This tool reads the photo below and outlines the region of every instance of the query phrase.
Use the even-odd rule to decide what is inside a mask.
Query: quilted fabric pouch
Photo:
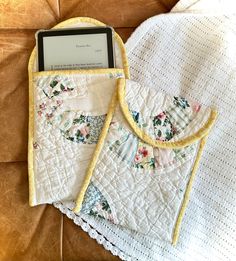
[[[85,180],[77,199],[74,211],[106,219],[112,222],[143,234],[176,244],[180,228],[180,224],[187,204],[192,184],[207,137],[216,117],[216,112],[193,101],[159,92],[130,80],[119,79],[117,89],[113,96],[106,119],[103,131],[95,150],[93,159],[90,163]]]
[[[115,46],[115,52],[116,68],[102,69],[44,71],[38,72],[36,64],[36,49],[33,50],[29,62],[29,132],[29,144],[28,151],[30,204],[31,206],[43,203],[50,203],[58,201],[66,201],[75,199],[84,178],[88,164],[91,158],[103,126],[111,98],[116,88],[117,82],[119,78],[124,78],[129,76],[128,66],[124,46],[122,41],[118,35],[114,32]],[[59,24],[54,28],[74,27],[105,26],[104,24],[96,20],[89,18],[73,18]]]

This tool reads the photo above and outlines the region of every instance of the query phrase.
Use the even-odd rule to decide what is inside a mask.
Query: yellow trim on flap
[[[138,126],[135,122],[129,110],[128,104],[127,103],[125,99],[125,85],[123,85],[119,87],[118,92],[119,103],[125,117],[131,127],[136,135],[142,140],[146,143],[154,147],[165,148],[181,148],[189,145],[193,143],[202,138],[208,134],[215,121],[217,116],[217,112],[215,110],[211,110],[211,112],[208,120],[202,128],[201,128],[195,133],[181,140],[173,142],[165,142],[154,140],[141,129]]]
[[[175,246],[177,244],[179,236],[182,220],[188,204],[192,187],[193,183],[199,164],[204,147],[207,139],[207,137],[203,137],[205,138],[202,138],[194,164],[192,171],[192,173],[188,183],[187,187],[182,204],[177,220],[175,225],[173,234],[172,243]]]
[[[66,75],[75,74],[100,74],[115,73],[119,73],[124,75],[124,71],[123,69],[115,68],[103,68],[99,69],[86,69],[68,70],[61,70],[47,71],[33,72],[32,75],[35,76],[43,76],[63,74],[68,74]]]
[[[114,114],[117,104],[117,90],[120,85],[124,85],[125,83],[125,79],[118,79],[117,84],[117,88],[116,88],[110,104],[109,107],[105,122],[103,127],[97,144],[92,158],[88,167],[87,173],[84,180],[82,187],[79,193],[76,201],[76,205],[73,211],[77,213],[80,211],[84,197],[85,194],[91,179],[97,162],[104,143],[106,137],[109,129],[110,124]]]
[[[37,72],[33,71],[35,65],[36,57],[36,47],[34,47],[29,60],[28,66],[29,88],[29,115],[28,138],[28,168],[29,190],[29,205],[32,206],[36,205],[36,200],[35,202],[36,196],[35,186],[34,167],[33,145],[34,139],[34,97],[33,80],[33,76],[51,75],[58,72],[59,74],[62,73],[70,74],[70,70],[50,71]],[[91,69],[85,70],[87,74],[90,70],[90,73],[105,73],[105,71],[113,72],[124,73],[126,78],[130,79],[129,67],[125,49],[124,44],[122,40],[119,35],[115,31],[114,36],[119,46],[121,53],[123,65],[123,68],[117,68],[97,69],[89,70]],[[75,17],[77,18],[72,18],[62,22],[52,28],[63,28],[73,24],[80,23],[78,22],[84,23],[88,23],[93,24],[99,26],[106,26],[105,24],[95,19],[86,17]],[[84,73],[84,70],[71,70],[71,74],[76,73]]]

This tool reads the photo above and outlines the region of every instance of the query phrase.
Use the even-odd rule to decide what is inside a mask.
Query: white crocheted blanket
[[[78,216],[69,210],[74,206],[70,203],[64,204],[58,203],[54,205],[59,208],[90,234],[91,237],[95,238],[115,255],[119,255],[124,260],[228,260],[234,260],[236,253],[236,240],[235,236],[236,226],[235,218],[236,214],[236,207],[235,203],[236,187],[235,175],[236,167],[235,159],[236,149],[236,119],[235,115],[236,103],[236,64],[235,60],[236,54],[236,18],[233,9],[229,10],[217,9],[217,12],[200,11],[206,1],[182,1],[173,9],[174,13],[161,15],[148,19],[136,30],[126,44],[131,72],[131,78],[146,86],[153,86],[157,89],[178,96],[183,96],[196,100],[206,106],[216,106],[220,114],[215,126],[214,135],[210,135],[207,148],[203,154],[199,169],[194,183],[191,197],[182,226],[181,235],[177,246],[173,247],[169,244],[111,224],[105,221],[84,215]],[[219,0],[217,4],[222,4]],[[183,12],[183,8],[188,10]]]

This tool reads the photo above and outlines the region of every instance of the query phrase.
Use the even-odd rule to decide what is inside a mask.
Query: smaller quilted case
[[[97,145],[93,158],[88,169],[84,184],[79,194],[74,211],[106,219],[112,222],[143,234],[176,244],[182,219],[188,200],[191,188],[208,134],[216,118],[216,112],[193,101],[159,92],[130,80],[119,79],[117,90],[114,95],[106,119],[106,125]]]
[[[116,68],[103,69],[73,70],[44,71],[38,72],[36,64],[36,49],[33,50],[29,63],[29,133],[28,154],[30,206],[46,203],[50,203],[58,201],[64,201],[75,200],[84,178],[85,173],[92,156],[102,128],[104,123],[111,98],[116,88],[117,82],[119,78],[125,78],[129,76],[128,66],[124,46],[122,41],[118,35],[114,32],[114,45]],[[77,27],[105,26],[104,24],[96,20],[89,18],[83,17],[81,18],[73,18],[59,24],[54,28]]]

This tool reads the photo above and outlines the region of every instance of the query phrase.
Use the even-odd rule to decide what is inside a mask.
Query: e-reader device
[[[39,30],[36,34],[38,57],[38,71],[59,70],[81,69],[104,68],[115,68],[113,41],[113,29],[110,27],[88,27],[86,28],[75,28],[63,29],[43,30]]]

